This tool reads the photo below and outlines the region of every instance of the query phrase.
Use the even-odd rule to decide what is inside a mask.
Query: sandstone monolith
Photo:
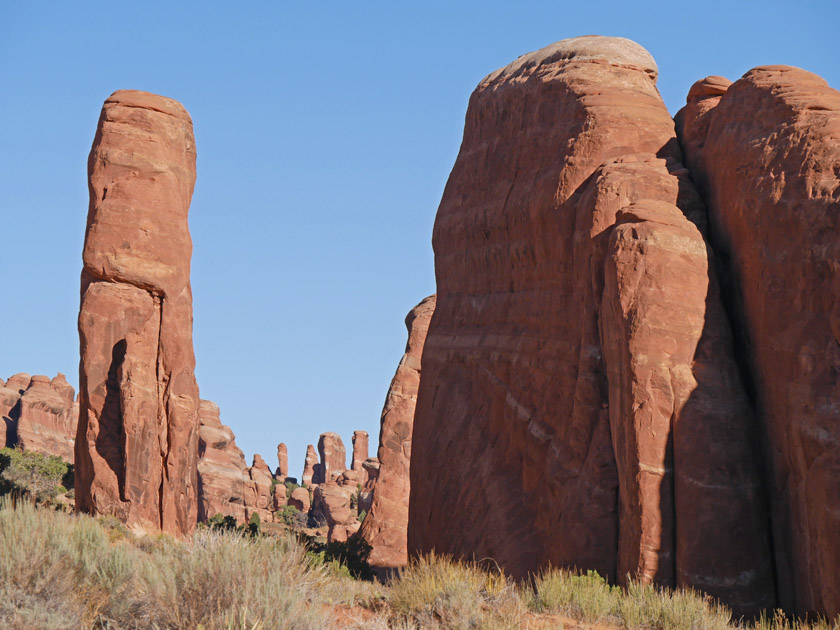
[[[405,322],[408,334],[405,350],[390,385],[381,416],[377,467],[371,459],[364,462],[364,468],[375,480],[371,489],[363,488],[367,497],[360,496],[359,510],[368,510],[361,528],[361,534],[372,547],[369,562],[380,577],[407,563],[407,536],[409,509],[411,442],[418,388],[420,384],[422,351],[435,305],[435,295],[424,299],[408,313]]]
[[[190,114],[175,100],[139,91],[121,90],[111,95],[104,103],[88,163],[90,200],[84,246],[79,320],[80,348],[80,414],[75,452],[77,509],[93,514],[114,514],[134,531],[161,531],[183,536],[193,531],[197,518],[197,470],[199,419],[199,398],[192,341],[192,298],[189,278],[192,247],[188,226],[188,213],[195,180],[195,145]]]
[[[783,608],[800,614],[817,612],[830,617],[840,612],[840,365],[840,169],[840,93],[814,74],[787,65],[754,68],[733,84],[715,77],[696,82],[676,120],[688,164],[708,203],[713,241],[720,254],[732,318],[736,323],[739,351],[757,409],[768,473],[778,593]]]
[[[361,473],[363,470],[363,462],[368,458],[369,438],[367,431],[358,430],[353,432],[352,442],[353,450],[352,454],[351,469]]]
[[[318,455],[314,446],[310,444],[307,448],[305,459],[304,467],[301,478],[301,485],[307,488],[313,485],[313,478],[315,474],[315,469],[318,465]]]
[[[730,334],[710,272],[710,257],[704,237],[706,211],[683,166],[673,124],[656,88],[656,65],[643,48],[622,38],[586,37],[566,40],[520,58],[482,81],[470,99],[462,147],[443,195],[433,233],[438,298],[425,344],[412,441],[408,550],[494,558],[508,573],[524,577],[550,565],[596,570],[610,580],[692,586],[719,593],[741,613],[773,604],[772,569],[749,555],[767,553],[768,535],[757,459],[751,448],[752,414],[733,362]],[[738,526],[710,529],[700,506],[726,523]],[[667,313],[677,307],[687,321],[670,322]],[[679,273],[694,283],[683,290],[673,274]]]
[[[287,445],[284,443],[279,443],[277,449],[278,466],[275,472],[275,478],[282,482],[289,476],[288,455]]]
[[[332,480],[333,476],[342,472],[346,469],[346,452],[342,439],[337,433],[331,432],[327,432],[320,435],[318,445],[318,449],[321,468],[317,479],[313,477],[313,482],[317,484],[324,483]]]
[[[53,379],[54,385],[48,376],[34,375],[31,379],[28,387],[20,398],[15,420],[16,434],[16,445],[26,451],[36,452],[46,455],[55,455],[67,462],[74,462],[74,444],[78,419],[78,407],[74,400],[74,389],[62,378]]]

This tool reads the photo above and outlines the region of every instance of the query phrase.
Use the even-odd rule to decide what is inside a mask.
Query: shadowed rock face
[[[832,616],[840,613],[840,410],[840,150],[840,93],[811,73],[784,65],[755,68],[731,85],[714,77],[696,83],[677,119],[686,160],[707,199],[715,245],[721,255],[733,317],[739,327],[740,354],[744,357],[744,371],[749,374],[769,472],[773,535],[780,605],[799,614],[814,610]],[[709,95],[710,82],[723,86]]]
[[[405,351],[389,388],[381,418],[378,458],[378,469],[374,469],[373,462],[368,465],[374,472],[367,473],[375,479],[370,500],[369,509],[361,528],[361,534],[372,547],[369,562],[380,574],[407,564],[407,536],[409,508],[411,441],[417,395],[420,382],[422,352],[435,304],[435,296],[429,296],[410,311],[405,320],[408,331],[408,339]],[[367,509],[367,505],[360,504],[360,509]]]
[[[133,529],[187,535],[194,529],[197,515],[198,395],[192,339],[192,300],[189,279],[192,246],[188,228],[188,212],[195,179],[195,147],[191,120],[185,109],[172,99],[137,91],[118,91],[105,100],[88,163],[90,201],[84,247],[79,324],[81,358],[80,369],[80,416],[76,444],[76,508],[92,514],[113,514]]]
[[[199,458],[198,462],[199,520],[203,522],[217,514],[234,516],[240,523],[246,520],[246,486],[249,479],[246,470],[246,463],[243,452],[236,446],[234,433],[228,426],[221,424],[219,407],[211,401],[200,400]]]
[[[437,303],[424,347],[412,445],[408,549],[496,559],[509,573],[522,577],[549,564],[594,569],[614,580],[634,579],[699,587],[722,596],[741,612],[774,603],[770,564],[756,566],[755,554],[768,556],[767,518],[751,441],[752,415],[732,358],[731,338],[715,282],[709,280],[709,254],[704,238],[705,210],[680,161],[673,123],[655,87],[656,67],[645,50],[624,39],[589,37],[565,41],[524,57],[484,79],[471,97],[462,145],[436,217],[434,236]]]

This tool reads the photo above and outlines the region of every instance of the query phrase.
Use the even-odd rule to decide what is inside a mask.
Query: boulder
[[[380,421],[380,435],[377,458],[364,460],[362,467],[371,483],[365,485],[360,493],[358,510],[368,512],[361,527],[361,534],[372,547],[369,562],[381,577],[407,563],[407,539],[410,479],[409,474],[414,417],[421,372],[421,358],[426,337],[435,306],[435,295],[426,298],[410,311],[405,319],[408,335],[406,347],[389,388]]]
[[[298,487],[293,490],[288,500],[288,505],[294,507],[304,513],[308,513],[310,509],[310,495],[309,490],[305,487]]]
[[[840,179],[840,93],[814,74],[790,66],[765,66],[752,69],[734,84],[714,77],[697,82],[677,118],[679,135],[690,168],[709,206],[712,241],[720,255],[725,293],[736,328],[737,350],[754,399],[769,482],[777,587],[782,608],[800,614],[817,612],[831,617],[840,613],[840,388]]]
[[[328,542],[337,541],[342,542],[347,540],[348,536],[358,530],[357,510],[352,506],[352,499],[355,489],[341,486],[331,480],[318,486],[313,494],[312,514],[316,521],[326,523],[328,527]]]
[[[192,341],[192,299],[189,278],[192,247],[188,226],[188,213],[195,180],[195,145],[190,116],[178,101],[144,92],[123,89],[112,94],[104,103],[88,163],[90,200],[84,246],[79,327],[81,356],[79,401],[80,411],[75,455],[76,508],[84,513],[114,515],[135,531],[190,535],[198,516],[197,475],[199,420],[199,398]]]

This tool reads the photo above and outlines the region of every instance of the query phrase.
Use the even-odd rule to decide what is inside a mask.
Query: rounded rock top
[[[658,68],[651,54],[642,46],[627,38],[595,35],[588,35],[561,40],[536,51],[521,56],[510,64],[488,75],[482,83],[488,82],[513,75],[523,70],[560,61],[593,62],[605,62],[611,65],[645,72],[655,82],[658,76]]]
[[[185,107],[177,100],[167,97],[139,90],[117,90],[108,97],[104,103],[104,107],[113,106],[133,107],[155,111],[191,121],[190,116]]]

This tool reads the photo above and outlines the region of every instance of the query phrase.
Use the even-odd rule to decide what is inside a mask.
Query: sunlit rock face
[[[409,509],[411,442],[418,388],[420,383],[422,351],[435,305],[435,295],[426,298],[410,311],[405,320],[408,333],[407,347],[389,387],[381,417],[379,444],[376,461],[366,460],[363,465],[370,483],[360,495],[359,510],[368,510],[361,529],[361,534],[372,547],[368,563],[383,577],[395,569],[407,565],[407,536]]]
[[[198,517],[197,472],[199,424],[199,399],[192,342],[192,300],[189,277],[192,246],[188,226],[188,213],[195,180],[195,144],[190,116],[177,101],[145,92],[122,90],[111,95],[103,106],[88,164],[90,200],[84,246],[79,325],[81,358],[80,369],[80,415],[75,449],[77,508],[92,514],[113,514],[135,531],[162,531],[182,536],[193,531]]]
[[[723,310],[706,235],[706,210],[684,166],[673,123],[656,88],[656,64],[639,45],[621,38],[586,37],[566,40],[520,58],[484,79],[471,96],[461,149],[443,195],[433,234],[438,299],[424,346],[411,450],[408,550],[493,558],[508,572],[523,577],[549,565],[594,569],[612,580],[695,586],[722,597],[741,612],[774,604],[767,518],[754,442],[755,421],[733,358],[731,331]]]

